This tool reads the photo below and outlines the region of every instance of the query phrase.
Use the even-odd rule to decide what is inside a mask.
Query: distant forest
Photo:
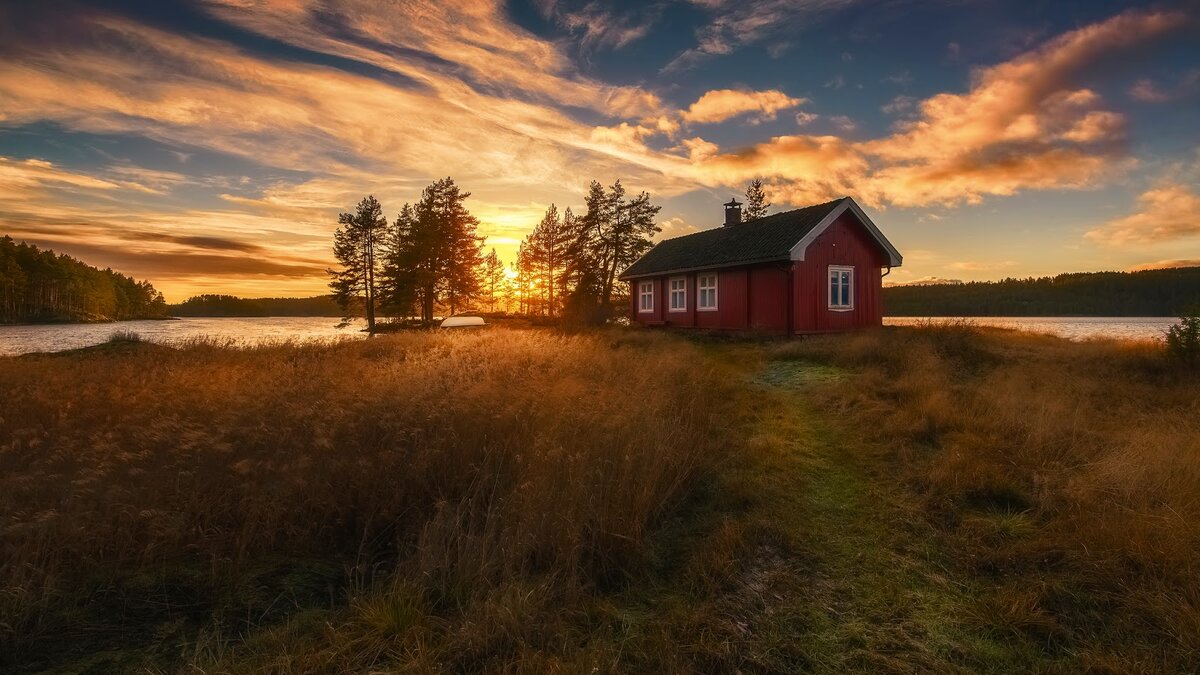
[[[297,316],[340,317],[343,313],[341,309],[330,295],[301,298],[245,298],[229,295],[206,294],[192,297],[181,303],[168,306],[172,316],[191,317],[236,317]]]
[[[69,256],[15,241],[9,236],[0,237],[0,323],[53,322],[78,322],[157,318],[165,317],[168,309],[162,296],[149,281],[138,281],[108,269],[100,270]]]
[[[954,284],[888,287],[883,290],[886,315],[894,316],[1176,316],[1200,306],[1200,267],[1132,272],[1071,273],[1048,277]]]

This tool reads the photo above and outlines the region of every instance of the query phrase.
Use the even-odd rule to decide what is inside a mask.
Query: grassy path
[[[926,672],[1003,671],[1033,666],[1031,658],[1014,645],[973,628],[971,588],[942,568],[935,536],[914,517],[877,456],[857,439],[844,419],[825,419],[810,401],[812,391],[850,376],[829,368],[786,361],[758,362],[741,353],[716,354],[751,380],[742,409],[749,411],[745,452],[718,485],[714,512],[739,515],[712,525],[706,542],[690,544],[701,562],[691,565],[716,569],[711,584],[674,601],[691,605],[693,621],[666,614],[672,628],[704,636],[704,640],[683,642],[692,655],[687,667],[748,672]]]

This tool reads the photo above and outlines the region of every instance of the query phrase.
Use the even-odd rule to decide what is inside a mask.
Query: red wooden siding
[[[881,291],[882,287],[881,268],[887,265],[886,256],[853,214],[845,212],[808,246],[804,261],[797,261],[794,275],[795,295],[794,331],[800,333],[846,330],[881,325],[882,321]],[[830,265],[854,267],[854,309],[850,311],[833,311],[828,308],[828,269]]]
[[[805,333],[845,330],[882,325],[882,288],[881,269],[887,265],[887,256],[853,214],[847,210],[807,247],[804,261],[771,263],[749,266],[738,266],[709,271],[667,275],[630,281],[632,321],[643,324],[726,330],[743,330],[782,334],[788,332],[789,295],[791,299],[792,333]],[[828,308],[828,269],[830,265],[854,267],[854,308],[848,311],[835,311]],[[700,310],[697,306],[697,276],[715,273],[718,277],[717,310]],[[686,311],[669,312],[669,280],[683,276],[686,280]],[[639,313],[639,284],[649,280],[654,284],[654,311]],[[793,285],[789,294],[789,278]]]

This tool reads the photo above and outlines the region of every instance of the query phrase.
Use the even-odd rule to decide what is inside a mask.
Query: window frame
[[[855,267],[843,265],[829,265],[827,269],[826,286],[826,293],[827,307],[830,311],[843,312],[853,311],[855,307]],[[848,293],[845,294],[848,299],[848,304],[836,303],[833,300],[834,283],[836,278],[840,300],[842,290],[841,273],[848,273]]]
[[[677,313],[687,312],[687,276],[677,276],[668,279],[668,312]],[[677,294],[681,301],[678,307],[674,306]],[[675,287],[676,282],[682,282],[682,285],[677,290]]]
[[[696,294],[697,298],[696,305],[697,311],[718,311],[718,300],[719,276],[716,272],[704,274],[698,274],[696,278]],[[705,305],[703,300],[705,296],[704,291],[711,291],[712,305]],[[706,286],[701,281],[707,278],[711,278],[712,282],[711,286]]]
[[[638,314],[644,314],[654,313],[654,280],[638,281]],[[644,302],[648,297],[649,303]]]

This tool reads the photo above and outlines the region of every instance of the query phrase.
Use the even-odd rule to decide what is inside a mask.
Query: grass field
[[[391,335],[359,343],[234,349],[197,345],[179,350],[128,342],[70,354],[0,359],[0,391],[10,392],[0,423],[0,669],[187,672],[489,671],[494,672],[834,672],[1189,671],[1200,667],[1200,385],[1151,345],[1068,341],[958,324],[779,342],[708,341],[628,331],[575,335],[509,330],[463,335]]]

